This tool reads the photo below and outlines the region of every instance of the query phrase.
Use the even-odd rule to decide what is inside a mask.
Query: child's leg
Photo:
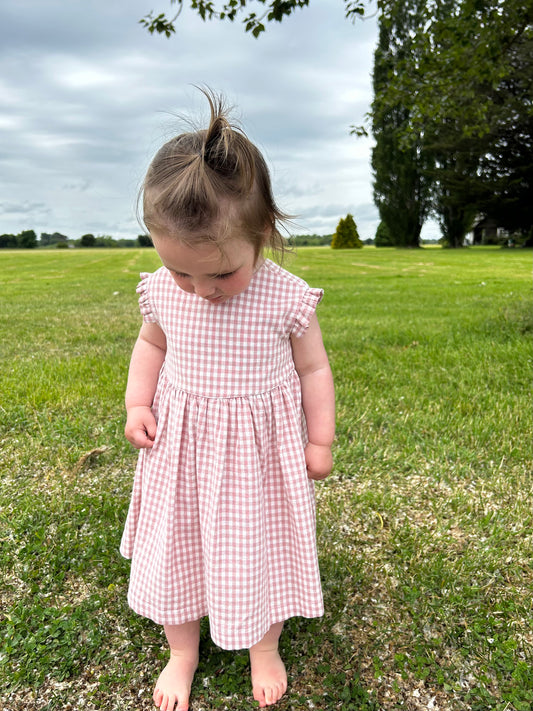
[[[253,697],[259,702],[260,708],[276,703],[287,690],[287,677],[285,668],[278,651],[278,641],[284,624],[280,622],[273,625],[260,642],[250,648],[251,673],[252,677]]]
[[[189,707],[189,699],[192,682],[198,663],[198,655],[200,631],[200,620],[176,626],[165,626],[164,630],[170,647],[170,659],[157,681],[153,696],[154,703],[162,711],[186,711]]]

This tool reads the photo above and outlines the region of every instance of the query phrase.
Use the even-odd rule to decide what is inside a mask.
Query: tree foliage
[[[67,245],[68,241],[68,237],[58,232],[51,233],[40,233],[39,246],[46,246],[64,244],[62,245]]]
[[[153,244],[151,239],[149,235],[145,234],[142,234],[137,236],[137,240],[138,246],[143,247],[153,247]]]
[[[19,247],[29,249],[33,249],[37,247],[37,236],[34,230],[25,230],[19,234],[17,238]]]
[[[301,235],[291,235],[287,240],[289,245],[294,246],[320,246],[331,245],[333,235],[303,234]]]
[[[95,246],[96,244],[96,238],[93,234],[89,233],[88,234],[84,234],[80,239],[80,246],[86,248],[90,248]]]
[[[384,221],[381,221],[378,226],[376,231],[374,243],[376,247],[391,247],[396,246],[396,241],[393,235]]]
[[[513,0],[377,0],[380,11],[380,42],[383,33],[389,36],[388,66],[376,90],[372,109],[373,131],[377,141],[374,163],[377,178],[384,174],[383,190],[378,179],[376,201],[383,219],[391,223],[386,211],[395,209],[398,187],[405,183],[404,197],[409,195],[405,172],[417,175],[431,187],[431,209],[439,220],[445,244],[458,247],[478,214],[497,217],[499,225],[510,230],[531,231],[531,196],[532,189],[531,149],[533,142],[531,97],[533,88],[532,35],[533,3]],[[375,72],[383,70],[384,59],[376,53]],[[399,107],[403,112],[403,122],[396,117]],[[393,176],[386,178],[387,164]],[[398,155],[406,160],[398,163]]]
[[[363,244],[359,236],[356,224],[352,215],[349,213],[345,218],[341,218],[337,226],[335,234],[333,236],[331,243],[331,248],[336,249],[341,249],[362,248]]]
[[[387,100],[408,99],[411,110],[410,132],[415,135],[432,125],[441,126],[455,121],[464,136],[482,136],[489,132],[493,124],[494,91],[508,76],[512,49],[522,37],[530,32],[533,15],[533,3],[528,0],[433,0],[426,0],[418,4],[417,12],[419,20],[418,28],[412,31],[411,50],[398,65]],[[417,0],[378,0],[381,21],[390,25],[402,24],[406,7],[415,5]]]
[[[6,234],[0,235],[0,248],[4,248],[11,249],[15,248],[24,249],[32,249],[37,247],[37,236],[34,230],[25,230],[16,235],[12,234]]]
[[[375,96],[372,106],[372,130],[376,143],[372,153],[372,166],[374,174],[374,199],[382,220],[394,236],[397,246],[419,247],[421,230],[430,208],[430,192],[431,184],[426,172],[429,161],[421,133],[409,143],[403,141],[403,135],[410,124],[412,111],[408,102],[399,98],[395,100],[387,98],[389,87],[405,62],[405,58],[413,53],[412,38],[419,24],[424,0],[414,0],[401,4],[394,22],[386,21],[382,18],[380,22],[379,39],[374,56],[373,87]]]
[[[234,21],[240,17],[246,31],[257,37],[266,30],[265,23],[276,21],[281,22],[288,16],[298,9],[308,7],[310,0],[227,0],[223,2],[215,2],[211,0],[189,0],[190,8],[196,12],[204,21],[214,19]],[[156,33],[171,37],[176,31],[176,22],[186,4],[185,0],[171,0],[171,4],[176,5],[176,11],[173,17],[168,18],[164,12],[156,15],[151,12],[139,21],[151,34]],[[346,18],[352,18],[365,13],[364,2],[356,0],[344,0]]]
[[[530,158],[533,145],[532,94],[533,87],[532,44],[533,0],[375,0],[380,24],[380,43],[376,51],[374,81],[375,97],[372,109],[372,129],[377,142],[372,161],[375,174],[375,199],[383,220],[393,225],[398,243],[412,246],[418,244],[421,227],[428,214],[430,205],[440,224],[445,241],[451,246],[459,246],[477,213],[495,217],[502,227],[527,233],[532,231],[532,162]],[[270,22],[280,22],[297,10],[307,7],[311,0],[171,0],[177,11],[170,21],[165,14],[149,15],[141,21],[149,31],[171,35],[176,31],[175,22],[185,5],[204,19],[242,20],[245,30],[258,37]],[[371,0],[342,0],[348,19],[363,15]],[[351,132],[364,135],[367,129],[360,127]]]
[[[493,92],[493,104],[490,130],[481,140],[484,145],[478,168],[480,180],[475,197],[482,212],[495,219],[499,225],[510,231],[530,232],[533,224],[533,133],[533,34],[531,30],[522,34],[508,51],[507,60],[508,72]]]

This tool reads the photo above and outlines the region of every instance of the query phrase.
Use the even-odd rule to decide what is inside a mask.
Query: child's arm
[[[149,448],[153,446],[156,432],[156,421],[151,409],[157,385],[159,373],[166,355],[166,338],[164,333],[157,324],[145,322],[142,326],[131,357],[125,401],[127,413],[127,420],[125,428],[125,436],[135,448]]]
[[[333,463],[331,449],[335,433],[335,400],[333,379],[316,314],[314,314],[306,331],[303,336],[291,338],[294,362],[301,383],[303,410],[306,418],[309,441],[305,453],[309,478],[318,480],[326,478],[331,471]]]

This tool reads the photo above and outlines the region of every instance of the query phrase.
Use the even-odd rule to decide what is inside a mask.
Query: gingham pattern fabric
[[[244,292],[219,305],[180,290],[165,267],[150,275],[144,273],[138,289],[144,321],[159,323],[167,337],[167,353],[153,406],[158,425],[154,447],[140,452],[121,548],[122,555],[132,560],[128,602],[136,612],[161,624],[180,624],[208,615],[213,642],[225,649],[249,648],[263,637],[272,624],[294,616],[315,617],[324,614],[315,540],[315,512],[313,482],[308,479],[303,451],[306,438],[299,379],[293,365],[290,335],[302,336],[323,294],[267,259]]]

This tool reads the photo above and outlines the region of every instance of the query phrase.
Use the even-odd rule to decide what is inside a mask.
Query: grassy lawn
[[[302,248],[285,266],[327,292],[318,312],[337,385],[338,423],[334,474],[317,488],[319,548],[327,613],[322,620],[291,620],[281,641],[291,684],[278,710],[336,709],[370,711],[404,709],[529,711],[533,705],[533,532],[531,379],[533,348],[531,251],[482,248],[454,251],[438,249],[333,251],[328,248]],[[153,249],[2,252],[0,417],[0,710],[12,711],[152,710],[151,689],[167,653],[160,628],[130,612],[126,602],[129,563],[117,553],[137,455],[123,439],[123,395],[130,353],[140,323],[135,291],[139,271],[151,271],[160,264]],[[193,690],[192,711],[252,709],[247,654],[222,652],[210,643],[207,624],[202,629],[202,659]]]

